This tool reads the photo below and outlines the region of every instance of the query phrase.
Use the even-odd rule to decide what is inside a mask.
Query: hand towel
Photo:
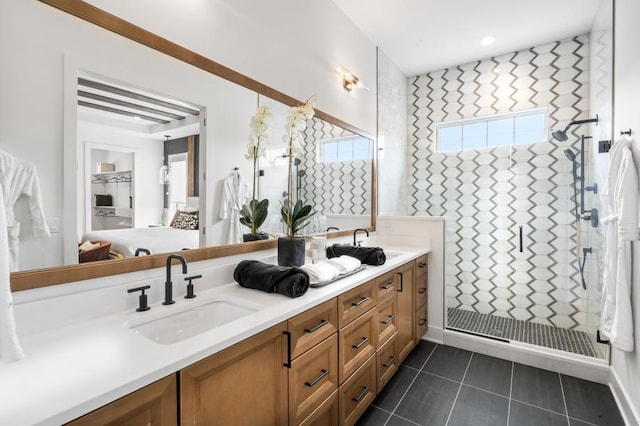
[[[310,278],[310,284],[316,284],[320,283],[327,282],[335,278],[339,275],[339,271],[333,266],[327,263],[323,263],[309,264],[302,265],[300,268],[308,273]]]
[[[346,255],[359,259],[362,264],[377,266],[383,265],[386,261],[386,256],[382,248],[378,247],[366,247],[354,246],[346,244],[334,244],[326,249],[327,258],[334,258],[339,256]]]
[[[244,287],[264,291],[269,293],[274,292],[294,298],[304,295],[309,287],[310,281],[308,273],[299,268],[273,265],[254,260],[242,260],[236,267],[234,271],[234,280]]]
[[[0,360],[10,362],[22,359],[25,355],[19,343],[16,329],[10,285],[10,265],[9,246],[4,198],[2,189],[0,187]]]
[[[329,259],[319,263],[326,263],[334,267],[338,270],[340,274],[345,274],[353,271],[360,267],[361,265],[359,260],[348,256],[342,256]]]

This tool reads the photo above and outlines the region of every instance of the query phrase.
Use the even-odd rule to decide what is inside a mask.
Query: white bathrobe
[[[639,192],[638,174],[634,162],[629,140],[624,138],[615,142],[610,152],[610,166],[608,178],[601,195],[609,214],[603,220],[606,242],[600,330],[602,336],[609,339],[612,345],[621,350],[630,352],[634,350],[633,325],[633,314],[631,304],[631,278],[632,270],[631,247],[632,241],[640,240],[640,215],[638,210]]]
[[[5,152],[0,149],[0,186],[3,192],[4,200],[4,215],[6,222],[11,271],[17,271],[19,263],[19,243],[20,223],[15,219],[14,208],[17,200],[23,195],[27,196],[33,231],[34,236],[40,238],[48,238],[50,235],[42,204],[38,179],[36,170],[34,166]]]
[[[233,173],[224,180],[220,212],[218,217],[223,220],[229,219],[229,229],[227,241],[228,244],[242,243],[242,226],[240,222],[240,211],[243,205],[248,203],[250,199],[248,185],[238,173]]]
[[[17,337],[10,285],[10,264],[8,252],[8,242],[6,221],[4,211],[4,197],[0,189],[0,360],[9,362],[18,360],[23,358],[24,354]]]

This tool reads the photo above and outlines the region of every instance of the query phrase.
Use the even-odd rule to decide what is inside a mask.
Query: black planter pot
[[[243,242],[249,242],[254,241],[265,240],[269,238],[268,234],[256,234],[246,233],[248,234],[243,234]]]
[[[287,238],[283,237],[278,239],[278,266],[300,266],[304,264],[305,258],[305,239],[302,237]]]

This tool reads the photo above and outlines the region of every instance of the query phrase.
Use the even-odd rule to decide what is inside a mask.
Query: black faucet
[[[367,229],[359,228],[357,229],[355,229],[353,235],[353,245],[356,246],[360,246],[361,242],[358,242],[356,245],[356,234],[360,231],[361,231],[365,232],[367,237],[369,237],[369,232]]]
[[[182,265],[182,273],[185,274],[187,273],[187,265],[186,261],[182,256],[174,254],[170,254],[167,258],[166,263],[166,270],[165,293],[165,300],[162,305],[169,305],[175,303],[172,296],[172,289],[171,272],[172,260],[176,259],[180,261]]]

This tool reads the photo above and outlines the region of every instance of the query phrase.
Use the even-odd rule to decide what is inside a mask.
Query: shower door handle
[[[519,225],[519,252],[522,253],[523,251],[523,225]]]

